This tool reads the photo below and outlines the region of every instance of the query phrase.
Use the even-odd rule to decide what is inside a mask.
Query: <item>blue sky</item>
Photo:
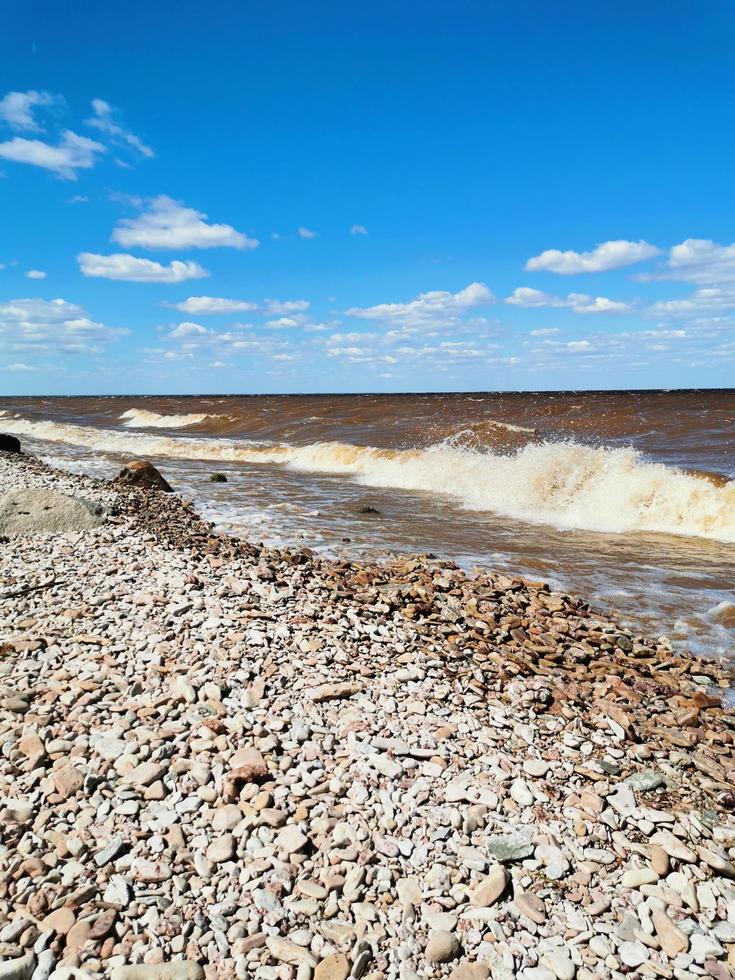
[[[731,386],[735,377],[735,233],[733,220],[735,9],[729,2],[681,3],[498,2],[306,3],[81,2],[73,4],[11,0],[5,4],[0,42],[0,393],[19,394],[458,390],[706,386]]]

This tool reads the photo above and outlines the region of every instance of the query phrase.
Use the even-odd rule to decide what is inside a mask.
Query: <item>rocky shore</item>
[[[472,579],[452,564],[413,556],[380,565],[321,560],[307,551],[279,552],[219,536],[180,498],[57,472],[30,457],[0,453],[0,491],[51,488],[105,507],[104,523],[79,531],[0,540],[0,978],[241,978],[317,980],[450,977],[459,980],[729,977],[735,964],[735,716],[721,703],[731,675],[724,666],[675,654],[666,640],[641,639],[573,597],[538,584],[483,572]]]

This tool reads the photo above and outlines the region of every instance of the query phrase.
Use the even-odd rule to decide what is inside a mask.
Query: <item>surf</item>
[[[425,448],[398,450],[336,442],[317,442],[305,445],[248,442],[238,439],[209,439],[107,430],[71,424],[3,417],[3,430],[49,442],[65,443],[109,454],[248,464],[278,464],[297,471],[347,476],[366,486],[426,493],[452,499],[460,508],[489,512],[525,522],[608,534],[653,533],[704,538],[727,543],[735,542],[735,481],[718,485],[704,474],[696,474],[644,459],[634,448],[589,446],[572,440],[533,442],[507,453],[458,447],[445,441]]]

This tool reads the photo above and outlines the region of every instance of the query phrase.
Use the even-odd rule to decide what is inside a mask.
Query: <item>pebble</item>
[[[711,694],[730,681],[722,667],[673,653],[665,641],[637,637],[577,599],[542,585],[482,570],[473,580],[453,564],[415,556],[353,563],[320,559],[304,551],[272,550],[219,536],[178,496],[142,493],[51,470],[28,455],[9,463],[0,453],[0,482],[81,491],[115,515],[81,539],[58,534],[4,543],[0,553],[0,594],[40,582],[54,568],[56,585],[0,602],[4,646],[0,664],[0,801],[0,977],[33,959],[34,979],[252,977],[256,980],[514,980],[585,980],[634,971],[668,980],[726,979],[735,939],[735,820],[726,787],[735,771],[731,719]]]
[[[457,958],[461,951],[461,945],[459,940],[453,932],[445,931],[434,931],[429,936],[428,942],[425,951],[426,960],[430,963],[445,963]]]

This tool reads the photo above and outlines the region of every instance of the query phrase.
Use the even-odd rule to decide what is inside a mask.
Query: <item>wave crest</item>
[[[719,486],[706,477],[645,460],[632,448],[595,448],[571,441],[530,443],[511,453],[485,452],[443,444],[412,450],[395,450],[333,442],[320,442],[302,446],[252,443],[233,439],[208,439],[137,434],[50,422],[36,422],[16,417],[2,420],[4,430],[53,442],[62,442],[102,452],[175,459],[251,463],[277,463],[302,472],[318,472],[349,476],[368,486],[425,492],[454,499],[460,506],[477,511],[490,511],[516,520],[605,533],[655,532],[735,543],[735,480]]]
[[[211,418],[220,418],[221,416],[204,413],[176,414],[166,415],[142,409],[131,408],[122,413],[118,418],[125,420],[123,424],[129,428],[182,428],[199,424]]]

